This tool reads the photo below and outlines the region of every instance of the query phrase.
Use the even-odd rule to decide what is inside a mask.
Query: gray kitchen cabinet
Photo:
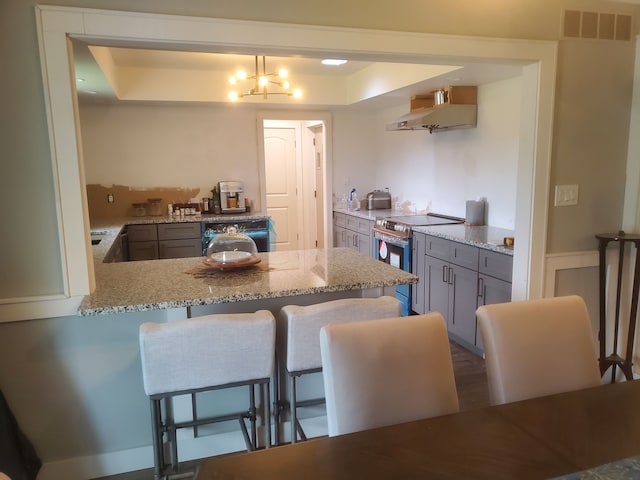
[[[477,304],[478,265],[479,251],[478,247],[468,245],[433,236],[425,235],[425,305],[427,311],[437,311],[443,314],[446,321],[448,330],[454,340],[458,340],[470,347],[476,347],[476,319],[475,312]]]
[[[159,257],[160,259],[195,257],[202,256],[202,242],[200,238],[196,239],[187,239],[165,240],[161,240],[158,242],[159,246]]]
[[[425,267],[426,259],[426,235],[419,232],[414,232],[412,244],[412,265],[411,270],[419,279],[417,283],[411,285],[411,308],[415,313],[422,314],[427,312],[425,300],[425,285],[426,271]]]
[[[344,214],[338,212],[334,212],[334,246],[339,247],[347,247],[355,250],[368,256],[373,257],[373,243],[371,234],[373,226],[373,220],[365,219],[354,215]]]
[[[152,260],[156,260],[159,258],[158,243],[157,241],[145,241],[139,242],[133,241],[129,241],[128,251],[129,253],[129,261]]]
[[[147,260],[190,257],[202,256],[201,222],[179,222],[177,223],[131,225],[127,227],[129,260],[133,261],[140,260]]]
[[[200,222],[183,222],[179,223],[158,224],[159,255],[160,259],[176,258],[195,257],[202,256],[202,241],[201,226]]]
[[[342,214],[343,213],[334,212],[333,232],[334,244],[335,247],[347,247],[346,234],[346,215]]]
[[[149,260],[154,260],[159,258],[158,244],[157,227],[155,224],[143,224],[139,225],[130,225],[127,227],[128,249],[128,260],[132,261]]]
[[[481,250],[479,265],[478,290],[478,306],[507,302],[511,301],[513,257],[497,252]],[[476,345],[481,351],[483,349],[481,336],[478,334],[476,340]]]

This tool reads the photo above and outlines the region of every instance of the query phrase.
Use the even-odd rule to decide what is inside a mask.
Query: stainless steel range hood
[[[405,115],[386,126],[386,131],[413,130],[428,130],[430,133],[447,130],[465,128],[471,128],[477,126],[477,105],[459,104],[445,104]]]

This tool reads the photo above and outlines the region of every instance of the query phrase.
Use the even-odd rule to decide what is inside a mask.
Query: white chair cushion
[[[481,306],[477,311],[478,325],[484,348],[491,404],[498,404],[601,385],[596,349],[587,309],[583,299],[577,296],[567,296]]]
[[[273,373],[275,352],[275,320],[270,311],[262,310],[252,314],[228,314],[212,315],[163,323],[145,323],[141,325],[139,339],[145,392],[149,395],[202,388],[271,377]]]
[[[440,313],[340,324],[331,324],[321,329],[320,339],[329,435],[333,436],[361,430],[457,412],[459,408],[449,343],[444,320]]]
[[[282,308],[279,314],[279,328],[283,327],[287,330],[286,351],[286,365],[289,372],[320,368],[322,364],[321,360],[319,339],[320,329],[325,325],[332,322],[348,322],[401,316],[401,304],[397,299],[388,296],[373,298],[354,298],[342,299],[306,306],[289,305]]]

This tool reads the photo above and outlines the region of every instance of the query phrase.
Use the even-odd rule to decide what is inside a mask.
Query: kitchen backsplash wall
[[[385,132],[384,125],[408,111],[409,105],[373,112],[366,110],[338,110],[333,112],[333,151],[332,179],[334,199],[356,187],[361,199],[374,188],[390,188],[394,204],[410,212],[435,211],[464,217],[466,200],[486,197],[488,224],[513,229],[515,210],[515,182],[517,169],[521,79],[517,78],[479,86],[478,128],[430,134],[426,131],[404,132]],[[256,110],[248,106],[188,105],[157,105],[119,104],[82,104],[80,110],[86,182],[96,193],[94,202],[90,202],[90,210],[103,212],[108,208],[105,190],[114,186],[139,193],[145,198],[155,198],[156,194],[147,196],[147,191],[171,192],[160,196],[165,204],[175,200],[175,192],[183,192],[197,199],[210,195],[211,188],[220,180],[244,180],[246,194],[256,209],[261,209],[257,156]]]

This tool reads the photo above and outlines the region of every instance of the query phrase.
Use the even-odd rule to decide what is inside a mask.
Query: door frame
[[[259,182],[261,204],[266,206],[266,186],[265,167],[264,134],[265,122],[274,121],[289,121],[302,122],[317,121],[322,122],[324,130],[323,163],[322,173],[323,177],[323,197],[322,220],[323,230],[322,235],[325,245],[332,245],[332,221],[329,221],[333,207],[332,202],[333,195],[332,184],[329,180],[333,178],[332,169],[332,149],[331,142],[326,139],[332,138],[332,117],[330,112],[312,111],[293,111],[278,110],[274,111],[258,111],[256,127],[257,132],[258,154]]]
[[[60,268],[64,281],[64,291],[53,295],[4,300],[0,312],[15,320],[75,314],[81,299],[95,288],[95,280],[91,260],[90,230],[83,173],[83,165],[72,63],[70,37],[116,42],[143,47],[170,45],[175,48],[216,48],[220,51],[242,50],[284,55],[311,53],[317,56],[325,53],[352,55],[375,60],[398,59],[415,63],[427,63],[440,59],[482,62],[505,62],[523,65],[523,82],[520,147],[518,166],[515,230],[519,232],[519,242],[514,254],[513,299],[536,298],[543,296],[554,105],[558,42],[374,30],[327,26],[300,25],[85,8],[36,5],[35,9],[44,95],[50,137],[51,165],[54,181],[60,249]],[[331,141],[326,141],[327,179],[331,179]],[[329,211],[330,196],[324,201]]]

